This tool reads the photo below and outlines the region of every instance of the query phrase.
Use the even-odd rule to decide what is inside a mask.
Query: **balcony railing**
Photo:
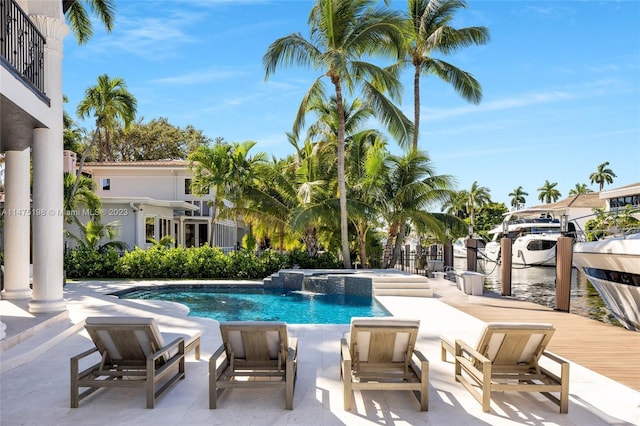
[[[37,95],[47,102],[49,101],[44,90],[44,51],[45,39],[35,26],[14,0],[1,0],[0,5],[0,59],[7,68],[15,75],[25,81],[30,88],[35,89]]]

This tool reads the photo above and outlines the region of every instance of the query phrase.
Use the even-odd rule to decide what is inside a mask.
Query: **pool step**
[[[377,296],[400,296],[423,297],[433,297],[433,292],[427,278],[423,276],[415,275],[393,274],[395,275],[377,276],[372,276],[374,294]]]

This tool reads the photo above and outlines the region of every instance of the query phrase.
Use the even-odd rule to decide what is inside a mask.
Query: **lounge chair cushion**
[[[117,317],[90,317],[86,318],[85,324],[89,326],[107,326],[120,325],[141,326],[139,325],[150,326],[152,341],[144,330],[135,330],[134,333],[139,345],[138,350],[142,351],[145,358],[151,355],[159,349],[165,346],[165,341],[160,331],[154,318],[137,317],[129,316]],[[105,329],[97,329],[96,333],[100,340],[96,344],[101,351],[106,350],[109,355],[112,359],[125,359],[131,356],[120,352],[123,347],[118,345],[113,341],[111,333]],[[176,355],[178,350],[174,349],[163,356],[165,361]],[[136,350],[130,346],[127,346],[128,350]],[[104,347],[99,346],[101,343]]]
[[[493,322],[488,323],[476,346],[487,358],[493,362],[498,361],[496,357],[505,338],[505,333],[497,333],[492,331],[499,329],[517,330],[546,329],[554,329],[553,325],[548,323],[507,323]],[[517,363],[530,363],[545,334],[530,334],[526,342],[521,346],[521,350],[519,354],[509,354],[510,359],[506,362],[512,362],[515,355],[519,355],[517,359]],[[487,334],[491,336],[488,342],[485,341]],[[485,345],[485,348],[480,347]]]
[[[354,327],[379,327],[383,328],[394,327],[419,327],[420,320],[403,319],[390,317],[373,318],[367,317],[353,317],[351,320],[351,331]],[[401,362],[405,360],[410,338],[410,333],[406,332],[400,332],[395,334],[395,339],[393,349],[392,362]],[[369,360],[369,350],[371,342],[371,332],[365,331],[359,331],[354,343],[359,347],[358,353],[359,361],[366,362]],[[346,333],[347,342],[352,343],[351,337],[351,333]]]
[[[223,323],[229,328],[227,341],[234,353],[235,358],[240,359],[248,358],[246,354],[241,330],[234,330],[233,326],[240,326],[245,329],[252,330],[258,330],[262,328],[270,329],[265,332],[266,339],[266,343],[270,360],[277,360],[281,350],[288,347],[288,343],[286,339],[287,333],[281,334],[278,329],[282,328],[286,329],[286,323],[277,321],[270,322],[250,321],[231,321]],[[285,338],[281,343],[281,335]]]

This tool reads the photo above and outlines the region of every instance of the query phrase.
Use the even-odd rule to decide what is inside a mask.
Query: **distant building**
[[[601,199],[605,200],[608,211],[614,211],[619,212],[629,205],[635,209],[640,209],[640,182],[613,189],[601,191],[599,194]]]
[[[636,209],[640,209],[640,182],[613,189],[583,194],[577,194],[555,203],[546,204],[533,207],[531,208],[547,208],[557,210],[565,210],[568,216],[570,221],[574,222],[579,228],[584,230],[585,223],[590,219],[594,218],[594,209],[602,209],[613,212],[621,212],[625,206],[630,205]],[[640,220],[640,213],[636,215]]]
[[[191,189],[193,175],[186,160],[164,160],[154,161],[85,163],[83,173],[89,174],[96,184],[96,193],[102,201],[102,223],[118,221],[121,231],[118,240],[125,242],[129,247],[149,247],[151,238],[158,241],[166,235],[173,237],[176,245],[186,247],[197,247],[207,244],[227,251],[235,249],[246,232],[242,218],[213,220],[213,212],[208,203],[214,199],[213,191],[205,198],[193,196]],[[75,158],[74,153],[67,152],[65,156],[65,169],[75,171]],[[79,209],[75,214],[81,216],[81,221],[85,222],[89,212]],[[71,225],[67,228],[75,234],[75,226]]]

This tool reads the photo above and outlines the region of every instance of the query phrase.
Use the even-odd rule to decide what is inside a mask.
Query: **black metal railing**
[[[42,97],[47,100],[44,88],[44,52],[45,38],[14,0],[1,0],[0,5],[0,54],[2,62],[7,65],[9,70],[15,75],[29,84]]]

